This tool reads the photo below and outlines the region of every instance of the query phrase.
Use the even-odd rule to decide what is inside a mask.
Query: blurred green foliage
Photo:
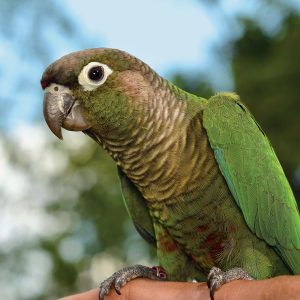
[[[115,260],[119,259],[123,265],[145,260],[150,263],[154,256],[154,251],[138,236],[128,218],[121,196],[115,164],[97,144],[86,137],[77,137],[83,141],[77,146],[72,144],[79,134],[77,133],[73,138],[66,137],[66,144],[51,139],[44,152],[56,153],[58,158],[63,157],[58,165],[55,174],[49,175],[46,182],[51,199],[41,209],[54,218],[53,224],[60,224],[61,229],[55,234],[41,235],[22,244],[13,245],[9,251],[0,248],[0,284],[11,282],[11,290],[19,290],[19,285],[12,283],[15,276],[18,280],[25,277],[31,265],[25,264],[24,254],[33,253],[33,264],[39,264],[38,255],[46,254],[50,262],[46,277],[46,286],[35,281],[35,285],[42,287],[34,293],[30,293],[25,281],[15,297],[6,295],[6,299],[51,299],[93,287],[102,275],[97,276],[90,274],[101,253],[109,253]],[[248,106],[269,137],[277,153],[296,195],[300,200],[300,124],[299,120],[300,112],[299,84],[300,70],[300,25],[299,16],[294,15],[285,9],[282,24],[278,31],[272,34],[267,33],[256,21],[255,16],[251,19],[238,19],[243,34],[233,40],[230,45],[224,45],[225,54],[219,49],[216,53],[227,55],[226,59],[232,63],[232,73],[236,91]],[[63,12],[46,2],[25,0],[21,2],[12,0],[1,3],[3,9],[0,16],[5,16],[0,22],[8,24],[21,12],[30,8],[37,13],[33,15],[34,24],[51,24],[55,21],[55,26],[68,35],[76,36],[74,27],[68,17]],[[173,82],[188,91],[208,98],[215,93],[212,82],[205,80],[205,69],[197,74],[188,74],[181,73],[173,75]],[[18,141],[9,139],[1,133],[2,139],[5,139],[5,149],[9,163],[26,174],[38,189],[37,178],[42,175],[34,173],[33,162],[25,158],[15,147]],[[50,42],[45,40],[45,36],[40,33],[33,36],[35,41],[29,46],[24,55],[31,55],[41,64],[50,55],[48,46]],[[5,26],[1,26],[2,35],[18,39],[18,32]],[[220,1],[206,1],[217,6]],[[33,9],[33,5],[40,5],[38,10]],[[1,111],[8,108],[1,104]],[[40,160],[34,163],[39,164]]]
[[[299,52],[300,54],[300,17],[292,14],[287,16],[283,22],[282,27],[275,35],[269,36],[251,20],[245,20],[241,21],[245,24],[245,30],[243,36],[233,44],[233,60],[232,65],[234,78],[236,87],[236,91],[244,102],[249,106],[252,112],[268,136],[276,152],[297,198],[300,202],[300,186],[296,178],[296,173],[300,166],[300,91],[299,87],[300,69]]]
[[[56,145],[59,150],[65,152],[69,160],[66,168],[63,173],[57,174],[57,179],[66,178],[72,178],[69,187],[81,186],[78,194],[73,196],[77,199],[72,208],[70,208],[63,197],[46,207],[49,214],[57,214],[63,211],[76,213],[76,219],[70,229],[56,239],[46,239],[41,241],[41,247],[45,250],[49,252],[54,262],[54,266],[52,279],[55,284],[55,291],[52,291],[52,295],[62,295],[62,290],[66,294],[78,289],[76,287],[79,273],[89,269],[92,258],[101,251],[106,251],[119,258],[125,260],[126,256],[124,251],[122,245],[127,236],[124,227],[128,218],[122,198],[117,177],[116,168],[113,162],[96,143],[85,137],[86,145],[78,151],[66,152],[68,151],[61,142],[56,142]],[[65,239],[70,237],[79,240],[84,250],[81,256],[78,260],[71,262],[64,260],[57,248]],[[91,288],[91,282],[86,286]]]

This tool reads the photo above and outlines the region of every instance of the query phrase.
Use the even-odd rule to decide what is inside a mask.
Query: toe
[[[114,285],[114,290],[115,288],[116,293],[120,295],[121,293],[120,289],[121,291],[121,289],[129,280],[127,281],[125,277],[126,276],[122,276],[118,278],[117,278]]]
[[[213,267],[210,271],[208,275],[207,284],[209,288],[211,287],[214,281],[217,281],[214,279],[221,277],[219,276],[223,273],[221,269],[216,267]]]
[[[108,293],[108,292],[105,288],[101,288],[100,286],[99,295],[99,300],[104,300],[105,295],[109,294]]]
[[[109,293],[110,289],[113,285],[115,281],[115,278],[113,276],[109,277],[109,278],[105,280],[101,283],[99,289],[100,287],[99,296],[99,300],[104,300],[105,295],[107,295]]]
[[[214,297],[215,291],[217,287],[217,283],[216,282],[212,282],[212,283],[209,288],[210,290],[210,296],[211,300],[214,300]]]
[[[121,295],[120,287],[115,286],[114,288],[116,293],[119,295]]]

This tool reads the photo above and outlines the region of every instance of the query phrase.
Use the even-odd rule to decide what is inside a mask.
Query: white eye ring
[[[91,62],[84,66],[80,73],[78,77],[78,81],[85,91],[92,91],[96,89],[104,83],[107,79],[109,75],[113,72],[107,65],[97,62]],[[95,79],[91,79],[91,73],[92,69],[97,71],[97,67],[100,67],[97,72],[101,71],[102,72],[100,77]]]

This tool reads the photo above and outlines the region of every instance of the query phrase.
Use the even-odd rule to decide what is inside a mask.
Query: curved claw
[[[207,282],[206,282],[209,289],[210,289],[211,283],[209,274],[208,277]]]
[[[210,296],[211,300],[214,300],[214,296],[217,285],[218,284],[214,283],[209,287],[210,291]]]
[[[214,300],[214,295],[217,288],[223,284],[223,276],[224,272],[220,269],[216,267],[213,267],[210,271],[208,275],[208,277],[207,284],[210,291],[210,296],[211,300]]]
[[[104,293],[103,295],[102,290],[100,287],[98,295],[98,299],[101,300],[104,298]]]
[[[121,293],[120,288],[119,288],[115,286],[114,288],[116,293],[119,295],[121,295]]]
[[[207,284],[210,291],[210,296],[211,300],[214,300],[214,295],[216,290],[224,284],[225,284],[234,280],[242,279],[245,280],[253,280],[253,279],[250,275],[240,268],[234,268],[224,272],[219,268],[215,267],[213,267],[210,271],[208,275],[208,277]]]
[[[164,268],[163,268],[159,266],[154,266],[153,265],[152,270],[155,272],[156,276],[162,280],[166,280],[167,278],[167,273]]]
[[[147,278],[155,280],[166,280],[166,273],[163,269],[158,267],[150,268],[145,266],[139,265],[132,266],[126,267],[116,272],[111,276],[105,280],[100,284],[99,300],[104,300],[104,298],[109,292],[113,287],[117,294],[121,295],[120,289],[128,282],[133,279],[140,277]]]
[[[112,286],[114,286],[115,282],[115,277],[113,276],[111,276],[105,280],[100,284],[99,291],[99,300],[104,300],[104,298],[109,292]]]
[[[100,287],[99,291],[99,295],[98,296],[99,300],[104,300],[104,298],[109,292],[110,291],[104,288],[105,287]]]

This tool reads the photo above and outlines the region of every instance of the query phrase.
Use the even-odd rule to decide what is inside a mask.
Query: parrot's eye
[[[92,91],[96,89],[104,83],[108,77],[112,72],[112,71],[107,65],[97,62],[91,62],[84,66],[80,73],[78,77],[78,81],[81,86],[82,86],[84,90],[88,91]]]
[[[88,75],[89,79],[90,79],[94,81],[98,81],[102,79],[104,75],[104,71],[102,66],[94,66],[96,67],[92,67],[88,72]]]

